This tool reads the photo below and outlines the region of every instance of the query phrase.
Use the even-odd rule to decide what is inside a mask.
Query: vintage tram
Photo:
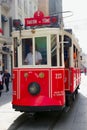
[[[69,29],[65,30],[57,27],[53,27],[47,26],[49,27],[43,26],[44,27],[38,26],[40,27],[26,29],[18,30],[12,31],[13,45],[13,93],[12,104],[13,108],[17,111],[26,112],[31,112],[50,111],[54,111],[62,109],[67,105],[70,105],[75,98],[76,95],[81,81],[80,66],[80,48],[78,42],[78,41],[73,34],[71,29]],[[40,63],[36,63],[36,60],[40,58]],[[40,53],[40,56],[39,54],[37,55],[36,51]],[[32,44],[32,51],[30,51],[31,46]],[[28,58],[32,58],[29,62]],[[24,62],[26,61],[26,58],[28,62]],[[31,55],[28,54],[31,53]],[[28,63],[31,62],[30,64]]]

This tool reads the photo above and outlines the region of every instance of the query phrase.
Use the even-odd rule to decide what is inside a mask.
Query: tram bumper
[[[16,111],[29,112],[33,112],[48,111],[57,111],[63,109],[65,105],[63,104],[61,100],[52,99],[44,96],[38,96],[36,99],[32,98],[30,98],[32,99],[28,101],[27,99],[26,101],[26,98],[21,100],[21,101],[17,103],[18,102],[14,103],[13,102],[13,107]]]

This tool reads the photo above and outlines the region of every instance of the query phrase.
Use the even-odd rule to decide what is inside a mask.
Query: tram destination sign
[[[25,18],[25,26],[37,26],[35,25],[39,26],[37,25],[43,25],[56,24],[58,23],[58,16],[50,16],[52,17],[48,16],[45,17],[43,12],[38,10],[38,12],[37,10],[34,14],[34,17],[32,18]]]
[[[45,25],[50,24],[50,17],[48,16],[49,17],[37,18],[25,18],[25,26],[30,26],[41,25]]]

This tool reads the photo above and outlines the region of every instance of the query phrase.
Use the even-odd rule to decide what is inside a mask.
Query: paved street
[[[2,91],[2,96],[0,98],[0,130],[7,130],[9,127],[13,122],[21,113],[19,112],[15,112],[12,108],[11,102],[12,96],[11,97],[12,93],[12,89],[11,82],[9,86],[10,90],[9,92],[5,92],[5,86],[3,92]]]
[[[76,100],[73,105],[69,112],[62,115],[59,122],[58,121],[54,129],[52,130],[87,130],[87,74],[86,77],[83,73],[82,75],[82,81],[80,86],[79,93]]]
[[[82,76],[82,80],[78,95],[75,102],[74,103],[72,107],[68,112],[64,112],[60,117],[56,118],[58,116],[54,115],[46,115],[46,114],[40,117],[39,115],[37,118],[37,120],[35,120],[31,121],[30,118],[22,113],[18,112],[16,112],[12,109],[11,100],[11,95],[12,91],[11,84],[10,85],[10,91],[6,93],[4,88],[2,95],[2,97],[0,97],[0,130],[33,130],[66,130],[87,130],[87,75],[86,77],[83,73]],[[53,127],[49,129],[49,125]],[[15,127],[19,126],[18,127],[18,128]],[[55,123],[54,121],[55,119]]]

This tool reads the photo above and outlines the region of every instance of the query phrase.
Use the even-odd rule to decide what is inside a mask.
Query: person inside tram
[[[29,65],[32,65],[33,63],[33,51],[32,42],[29,47],[29,51],[30,51],[27,55],[24,62]],[[35,64],[37,65],[41,64],[42,58],[42,56],[40,52],[38,50],[37,52],[37,47],[35,45],[35,50],[36,48],[35,53]]]

